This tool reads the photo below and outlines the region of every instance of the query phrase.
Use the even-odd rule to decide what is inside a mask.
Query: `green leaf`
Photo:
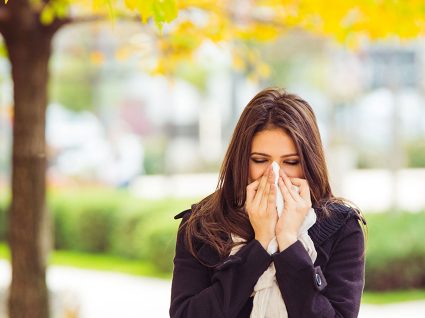
[[[114,23],[116,22],[116,18],[114,6],[111,0],[106,0],[108,8],[109,15],[111,19],[113,22]]]
[[[51,7],[52,6],[55,16],[59,18],[65,18],[68,14],[69,5],[69,1],[67,0],[59,0],[61,1],[56,1],[50,2]]]
[[[146,23],[148,19],[148,18],[152,16],[152,9],[154,0],[145,0],[138,3],[137,4],[137,9],[141,17],[143,23]]]
[[[133,10],[137,8],[137,0],[124,0],[125,5],[128,9]]]
[[[40,17],[42,24],[46,25],[50,24],[53,20],[55,16],[53,8],[50,5],[46,5],[43,9],[41,13]]]
[[[7,58],[8,56],[8,52],[3,42],[0,42],[0,57],[2,57]]]
[[[177,7],[175,0],[158,0],[160,1],[155,1],[153,5],[153,17],[156,24],[160,31],[162,31],[162,27],[164,22],[171,22],[175,17],[176,19],[178,10]]]
[[[169,22],[176,18],[177,16],[177,6],[175,0],[159,0],[154,2],[153,8],[154,16],[155,21],[160,22]]]

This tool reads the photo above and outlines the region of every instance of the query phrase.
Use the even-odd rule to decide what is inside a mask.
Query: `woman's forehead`
[[[251,152],[255,152],[260,153],[264,155],[273,155],[277,152],[282,152],[276,155],[282,156],[297,153],[296,148],[294,143],[291,137],[282,129],[274,129],[272,130],[264,130],[256,134],[253,138],[251,148]]]

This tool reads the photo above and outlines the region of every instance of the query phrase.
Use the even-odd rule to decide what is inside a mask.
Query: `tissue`
[[[276,191],[276,205],[278,216],[280,217],[282,213],[284,206],[284,202],[283,197],[278,184],[280,165],[275,161],[272,162],[272,167],[274,174],[274,183]],[[298,187],[294,185],[294,186],[299,193],[299,187]]]

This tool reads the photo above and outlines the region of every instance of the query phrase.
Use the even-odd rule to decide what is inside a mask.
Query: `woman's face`
[[[290,177],[304,178],[304,174],[300,162],[296,147],[292,139],[283,129],[277,128],[273,128],[274,129],[260,131],[254,135],[251,147],[251,151],[249,163],[249,183],[251,183],[262,176],[268,165],[275,161],[279,164],[281,169]]]

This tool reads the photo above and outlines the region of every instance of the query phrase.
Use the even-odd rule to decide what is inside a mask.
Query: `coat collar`
[[[345,205],[336,203],[329,204],[329,208],[332,212],[330,216],[324,216],[321,208],[315,210],[318,216],[316,223],[310,228],[309,227],[308,233],[315,245],[321,245],[329,238],[339,230],[348,220],[350,218],[357,215],[352,208]]]

